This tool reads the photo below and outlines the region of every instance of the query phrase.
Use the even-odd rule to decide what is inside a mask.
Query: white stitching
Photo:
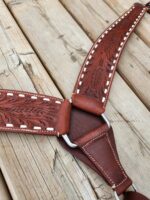
[[[61,101],[57,101],[59,100],[55,101],[56,104],[61,104]]]
[[[127,177],[127,176],[124,171],[117,157],[116,158],[116,153],[115,153],[110,141],[109,136],[108,138],[108,134],[107,132],[106,136],[108,143],[109,144],[115,159],[117,164],[118,164],[119,167],[121,171],[123,176],[126,177],[118,184],[114,186],[118,187],[119,186],[126,181]]]
[[[93,58],[92,57],[90,54],[93,54],[95,53],[95,49],[97,49],[98,45],[102,40],[102,38],[104,38],[106,34],[108,34],[109,31],[112,30],[113,26],[114,28],[116,23],[117,24],[135,8],[135,6],[132,6],[129,10],[118,19],[109,27],[105,31],[97,40],[93,46],[93,48],[92,48],[90,53],[89,51],[89,55],[88,55],[84,65],[86,65],[86,67],[89,63],[89,59]],[[143,7],[143,9],[139,15],[133,23],[129,30],[126,33],[123,39],[124,42],[121,42],[119,47],[118,50],[118,51],[115,56],[117,59],[119,56],[121,51],[124,44],[124,43],[127,39],[130,34],[130,33],[143,15],[145,9]],[[84,72],[88,71],[86,70],[88,69],[84,67],[82,72],[81,73],[80,78],[84,79]],[[77,87],[76,93],[78,94],[80,93],[80,89],[78,88]],[[102,97],[102,102],[104,103],[106,99],[106,97]],[[79,80],[78,86],[82,86],[83,80],[82,83]],[[113,61],[113,63],[114,65],[117,61],[115,58]],[[109,72],[109,79],[110,77],[111,79],[112,73],[110,74]],[[107,86],[109,86],[108,81],[106,83]],[[110,69],[113,70],[113,69],[114,68]]]
[[[132,31],[135,26],[135,23],[136,25],[137,24],[141,17],[140,18],[141,14],[141,13],[140,13],[138,17],[138,19],[137,17],[135,21],[134,21],[132,26],[131,27],[133,28],[131,28],[127,31],[125,35],[127,35],[123,38],[124,42],[121,42],[119,47],[118,50],[118,51],[115,56],[117,59],[119,57],[120,51],[121,51],[124,44],[126,40],[129,36],[131,31]],[[108,78],[111,78],[112,74],[113,73],[109,73]],[[104,103],[106,99],[106,97],[104,101],[104,97],[102,97],[102,103]],[[117,61],[115,58],[113,61],[113,63],[114,65]],[[109,86],[108,81],[106,81],[106,86]],[[113,67],[111,67],[111,70],[113,70]],[[143,16],[144,14],[141,15]],[[144,12],[140,11],[142,12],[142,13]],[[136,23],[134,22],[136,21]],[[110,81],[109,82],[110,84]]]
[[[102,135],[99,135],[88,142],[82,147],[85,153],[88,154],[88,155],[91,159],[102,171],[112,184],[113,186],[114,184],[114,182],[108,174],[100,164],[95,159],[85,148],[96,140],[104,136],[106,136],[107,141],[109,146],[110,146],[110,150],[111,149],[116,162],[116,163],[120,169],[124,178],[119,184],[115,185],[115,187],[118,187],[119,186],[127,180],[127,176],[124,171],[117,157],[116,156],[116,155],[109,139],[108,134],[107,132],[102,133],[104,134],[99,133]]]
[[[47,127],[46,130],[49,131],[53,131],[55,129],[52,127]]]
[[[43,101],[50,101],[50,99],[48,98],[43,98]]]
[[[101,135],[99,135],[91,140],[91,141],[88,142],[82,147],[84,152],[88,155],[91,159],[101,170],[109,180],[112,184],[114,184],[113,180],[111,178],[103,168],[103,166],[102,168],[99,164],[94,158],[85,148],[90,144],[94,142],[95,140],[100,138],[104,136],[105,134],[106,136],[106,132],[105,132]]]
[[[7,122],[6,127],[14,127],[14,125],[10,123],[8,123]]]
[[[25,97],[25,95],[23,94],[18,94],[19,97]]]
[[[41,130],[41,127],[37,126],[34,126],[33,129],[36,130]]]
[[[31,99],[37,99],[37,96],[31,96]]]
[[[27,125],[22,124],[21,126],[20,124],[20,128],[25,129],[23,128],[27,128]]]
[[[12,96],[15,94],[17,94],[19,97],[19,93],[20,95],[22,91],[18,91],[14,90],[12,93],[12,90],[8,90],[2,89],[0,90],[2,95],[2,92],[4,94],[5,92],[8,97],[9,95]],[[38,94],[27,92],[23,92],[24,94],[23,95],[35,96],[39,98],[45,98],[45,95]],[[50,99],[54,100],[57,98],[55,97],[51,97],[53,96],[49,97]],[[64,101],[62,100],[60,99],[60,101]]]
[[[13,93],[7,93],[7,96],[13,96]]]
[[[52,131],[54,133],[55,132],[56,133],[58,132],[53,129],[54,130],[37,130],[27,129],[23,129],[24,132],[32,132],[30,133],[34,132],[33,133],[38,131],[40,133],[49,133],[49,131]],[[10,127],[0,127],[0,130],[4,130],[17,131],[21,131],[21,129],[20,128]]]
[[[20,125],[19,128],[15,128],[13,124],[9,123],[6,123],[5,127],[0,127],[0,129],[5,130],[10,130],[14,131],[14,130],[18,131],[22,129],[24,129],[25,132],[35,132],[35,130],[39,130],[37,131],[42,133],[44,132],[48,133],[49,131],[58,132],[56,131],[55,131],[53,127],[49,127],[45,129],[47,130],[41,130],[41,127],[37,126],[34,126],[33,129],[27,129],[27,125],[23,124]],[[51,99],[57,99],[52,97],[48,98],[47,98],[43,95],[35,94],[27,92],[24,92],[24,94],[19,91],[4,90],[2,89],[0,93],[0,94],[4,94],[8,96],[14,96],[14,94],[18,95],[18,99],[20,97],[25,97],[25,94],[30,96],[31,99],[37,99],[38,97],[41,98],[42,96],[43,100],[51,101],[49,100]],[[60,101],[56,100],[55,103],[60,104],[62,103],[60,99]]]

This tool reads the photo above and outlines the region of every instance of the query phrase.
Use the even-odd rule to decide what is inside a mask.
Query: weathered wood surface
[[[0,200],[11,200],[11,198],[6,184],[1,172],[0,173]]]
[[[123,12],[131,6],[133,2],[132,0],[125,1],[91,1],[87,0],[77,1],[61,0],[60,2],[56,0],[6,0],[4,1],[0,0],[0,66],[0,88],[19,89],[43,93],[56,96],[70,97],[76,79],[82,63],[92,43],[101,32]],[[113,195],[111,190],[104,181],[82,163],[76,160],[61,148],[55,138],[27,135],[23,135],[0,133],[0,167],[13,200],[14,199],[55,199],[68,200],[79,199],[94,200],[99,198],[106,199],[113,199]],[[150,81],[150,67],[149,63],[150,59],[149,48],[150,41],[148,37],[149,31],[150,17],[146,15],[128,44],[121,59],[118,70],[116,74],[107,108],[107,114],[113,126],[120,158],[126,170],[133,179],[139,191],[144,193],[150,198],[149,182],[150,178],[150,139],[149,135],[150,125],[150,114],[148,110],[150,107],[150,95],[149,91]]]

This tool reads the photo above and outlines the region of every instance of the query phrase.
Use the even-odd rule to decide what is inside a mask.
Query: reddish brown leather
[[[5,90],[0,90],[0,130],[4,131],[32,133],[34,134],[59,135],[69,132],[69,137],[72,142],[78,145],[77,149],[72,149],[66,145],[62,138],[58,139],[64,147],[73,155],[85,163],[94,170],[107,181],[110,186],[119,194],[125,193],[125,200],[147,200],[147,198],[136,192],[124,192],[133,183],[127,175],[122,167],[117,153],[113,131],[111,127],[108,127],[106,123],[101,116],[97,116],[104,112],[116,67],[123,49],[129,37],[143,16],[146,11],[150,12],[150,7],[149,3],[144,6],[138,3],[137,3],[109,27],[104,32],[96,41],[93,45],[83,65],[76,84],[72,98],[73,106],[71,110],[71,105],[68,100],[62,100],[58,98],[37,94],[19,91]]]
[[[73,155],[88,165],[100,175],[102,175],[105,179],[111,186],[115,183],[117,193],[120,194],[126,190],[129,185],[131,185],[131,181],[122,168],[117,153],[114,140],[112,128],[104,133],[106,134],[101,138],[95,140],[94,137],[103,130],[102,126],[105,124],[102,117],[96,117],[96,115],[100,115],[103,111],[104,112],[113,78],[116,68],[118,62],[121,55],[123,49],[129,37],[147,10],[146,7],[138,3],[137,3],[132,7],[117,20],[107,29],[104,32],[96,41],[93,45],[86,58],[84,62],[76,84],[74,90],[72,98],[73,108],[71,114],[71,124],[69,134],[68,134],[71,141],[75,143],[76,141],[79,145],[79,148],[73,149],[69,148],[62,139],[58,139],[64,147]],[[94,140],[86,149],[82,147],[87,141],[91,139]],[[110,180],[108,177],[99,166],[103,165],[104,170],[109,174]],[[89,134],[91,138],[89,139]],[[105,98],[105,101],[102,100]]]
[[[73,105],[77,106],[81,109],[100,115],[104,111],[107,102],[110,89],[116,68],[122,51],[129,37],[134,30],[137,25],[142,18],[144,14],[147,10],[147,8],[141,4],[137,3],[126,12],[114,22],[111,26],[106,29],[94,43],[85,60],[82,67],[76,84],[74,89],[73,100]],[[85,106],[85,97],[87,97],[88,104],[87,102]],[[92,110],[91,108],[94,104],[94,109]],[[83,102],[80,100],[82,95]],[[74,96],[75,93],[75,98]]]
[[[36,134],[57,135],[62,134],[68,132],[69,128],[70,120],[70,110],[71,106],[68,100],[64,100],[57,98],[38,94],[19,91],[9,90],[0,90],[0,130],[4,131],[19,132],[31,133]]]
[[[100,102],[99,103],[98,99],[94,99],[90,97],[83,95],[77,94],[73,94],[72,97],[73,105],[77,107],[78,108],[82,109],[88,112],[98,115],[101,113],[104,113],[104,109],[102,107],[101,109]]]
[[[132,182],[125,172],[123,168],[120,163],[116,148],[114,137],[112,129],[108,128],[107,124],[104,124],[104,125],[92,131],[87,133],[83,136],[77,139],[75,142],[81,149],[86,155],[93,163],[101,173],[105,179],[114,190],[119,194],[120,194],[128,188],[132,183]]]
[[[137,192],[126,192],[124,195],[124,200],[148,200],[148,198],[141,194]]]

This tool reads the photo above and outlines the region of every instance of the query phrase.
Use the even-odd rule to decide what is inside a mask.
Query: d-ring
[[[67,134],[63,134],[65,135],[62,135],[62,137],[68,146],[72,148],[76,148],[78,146],[76,144],[71,142]],[[107,118],[103,112],[101,115],[104,120],[110,129],[110,123],[108,119]]]

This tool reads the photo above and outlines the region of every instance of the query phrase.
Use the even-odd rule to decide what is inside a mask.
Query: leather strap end
[[[131,179],[128,177],[121,164],[117,153],[114,137],[113,133],[112,128],[108,128],[106,124],[102,126],[104,127],[100,127],[88,133],[82,137],[75,141],[75,142],[93,163],[100,172],[109,185],[113,188],[112,189],[116,191],[118,195],[122,194],[132,183]]]
[[[61,135],[67,133],[68,133],[69,129],[70,120],[71,106],[71,102],[70,104],[69,100],[65,99],[61,106],[61,107],[58,114],[58,119],[56,127],[56,129],[59,135]]]
[[[100,101],[97,99],[83,95],[77,94],[73,94],[72,97],[72,103],[75,107],[80,108],[80,109],[88,112],[91,113],[98,115],[102,115],[100,114],[104,113],[105,109],[102,105]]]

